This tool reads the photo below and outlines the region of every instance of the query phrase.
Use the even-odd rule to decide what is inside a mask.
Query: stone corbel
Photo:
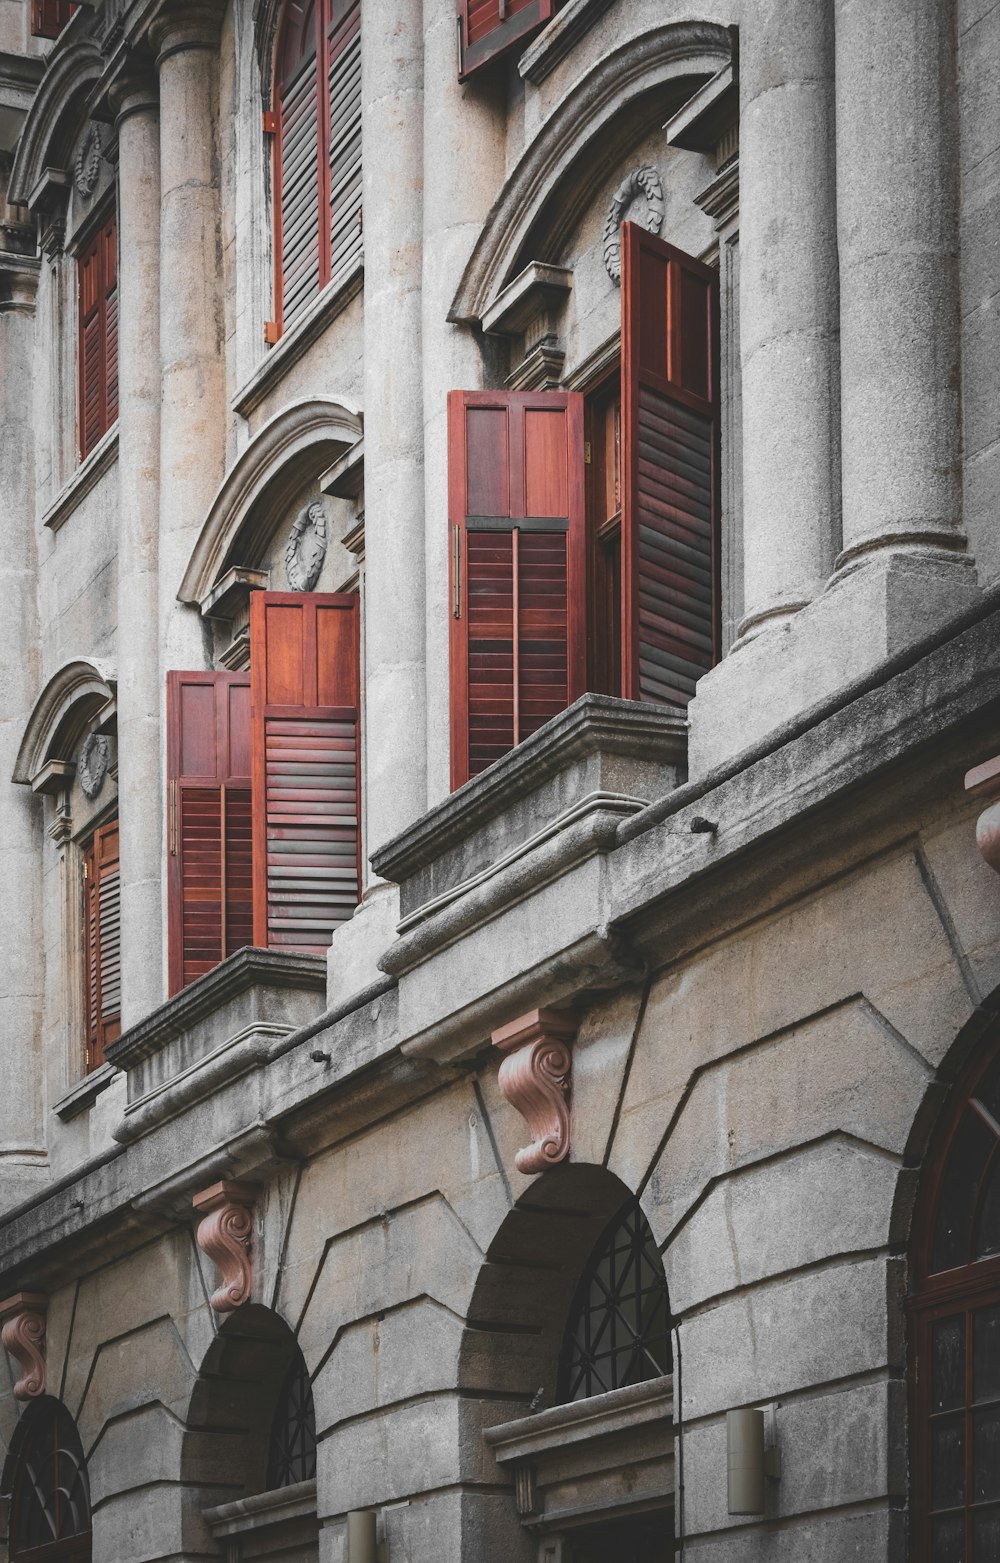
[[[978,818],[976,828],[976,839],[980,852],[991,868],[1000,874],[1000,755],[971,769],[965,776],[965,789],[974,796],[990,800]]]
[[[258,1192],[254,1186],[240,1182],[223,1180],[195,1195],[192,1204],[201,1216],[197,1231],[197,1244],[221,1271],[222,1283],[210,1298],[212,1308],[219,1313],[231,1312],[242,1306],[250,1299],[252,1288],[252,1238],[254,1205]]]
[[[543,390],[559,386],[565,355],[559,344],[556,329],[557,316],[572,286],[573,272],[568,269],[533,261],[509,284],[503,289],[483,315],[482,327],[485,334],[521,340],[523,348],[520,361],[507,378],[508,387],[517,390]]]
[[[497,1079],[504,1098],[524,1116],[532,1141],[516,1153],[515,1164],[519,1172],[529,1175],[540,1173],[566,1159],[570,1148],[570,1103],[571,1047],[578,1025],[570,1014],[542,1008],[521,1017],[491,1034],[493,1045],[504,1054]]]
[[[23,1374],[13,1386],[14,1399],[25,1401],[44,1395],[46,1391],[46,1316],[48,1300],[44,1294],[32,1293],[17,1293],[0,1303],[0,1339],[4,1348],[18,1362]]]

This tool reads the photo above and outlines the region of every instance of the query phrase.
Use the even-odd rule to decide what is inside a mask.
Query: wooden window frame
[[[101,846],[112,831],[117,835],[120,826],[116,813],[95,829],[83,848],[82,858],[83,912],[82,934],[83,942],[85,1057],[87,1074],[101,1067],[105,1061],[105,1050],[121,1035],[121,931],[120,854],[114,858],[114,867],[118,874],[117,903],[118,931],[117,936],[119,1001],[117,1010],[105,1015],[104,1010],[103,942],[101,924],[105,904],[101,896]],[[91,937],[92,915],[94,927],[93,941]],[[95,901],[92,914],[91,897]]]
[[[106,212],[76,256],[77,310],[78,453],[81,461],[85,460],[118,420],[118,291],[117,212],[113,204]],[[93,355],[95,366],[98,402],[96,423],[93,429],[88,429],[87,382],[91,356],[87,349],[87,329],[94,321],[97,325]],[[92,262],[95,269],[96,284],[93,302],[88,304],[87,269]]]

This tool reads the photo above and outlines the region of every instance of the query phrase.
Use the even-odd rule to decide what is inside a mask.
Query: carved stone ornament
[[[623,222],[632,220],[654,235],[659,235],[662,229],[665,211],[662,181],[656,167],[645,165],[631,171],[618,187],[610,205],[604,229],[604,263],[611,280],[618,286],[621,281],[621,250],[620,229]]]
[[[105,734],[93,732],[86,739],[78,762],[77,771],[82,789],[86,797],[91,800],[95,799],[100,793],[109,768],[111,755],[111,739]]]
[[[0,1304],[0,1318],[3,1322],[0,1337],[3,1347],[18,1362],[23,1374],[14,1384],[13,1393],[15,1399],[23,1401],[39,1397],[46,1392],[46,1315],[48,1300],[44,1294],[30,1293],[16,1293]]]
[[[253,1226],[253,1209],[258,1190],[250,1184],[222,1180],[193,1197],[193,1206],[203,1215],[197,1230],[197,1244],[221,1271],[222,1283],[210,1298],[212,1308],[219,1313],[231,1312],[245,1304],[251,1296],[252,1286],[251,1246]]]
[[[285,553],[285,566],[288,583],[292,590],[306,592],[313,589],[320,576],[327,552],[328,534],[326,512],[322,498],[313,501],[300,512],[292,527]]]
[[[532,1142],[515,1153],[515,1167],[525,1175],[538,1174],[566,1159],[570,1148],[570,1116],[569,1103],[571,1060],[570,1047],[578,1029],[574,1018],[565,1013],[546,1009],[532,1011],[492,1034],[493,1045],[505,1053],[497,1079],[504,1098],[524,1116]]]
[[[98,181],[103,150],[101,134],[98,126],[91,122],[85,131],[74,162],[74,182],[77,190],[81,196],[86,198],[93,194]]]
[[[976,830],[976,843],[985,861],[995,872],[1000,873],[1000,755],[975,767],[965,775],[965,790],[990,802],[977,819]]]

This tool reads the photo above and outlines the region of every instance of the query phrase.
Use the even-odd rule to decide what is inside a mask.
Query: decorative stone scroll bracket
[[[1000,755],[975,767],[966,774],[965,781],[966,791],[991,801],[978,818],[976,828],[976,838],[979,849],[987,864],[1000,874]]]
[[[15,1399],[25,1401],[43,1395],[46,1390],[46,1318],[48,1299],[43,1293],[17,1293],[0,1303],[0,1339],[4,1348],[19,1363],[23,1375],[14,1383],[13,1392]]]
[[[252,1237],[254,1204],[258,1194],[255,1186],[240,1182],[223,1180],[211,1186],[193,1197],[193,1207],[202,1214],[197,1233],[197,1244],[221,1271],[222,1283],[210,1298],[212,1308],[219,1313],[233,1312],[250,1300],[252,1288]]]
[[[499,1069],[498,1082],[503,1096],[525,1119],[532,1141],[516,1153],[515,1165],[522,1174],[538,1174],[566,1159],[570,1148],[570,1104],[571,1046],[578,1028],[575,1019],[567,1013],[548,1009],[534,1010],[492,1033],[492,1044],[505,1054]]]

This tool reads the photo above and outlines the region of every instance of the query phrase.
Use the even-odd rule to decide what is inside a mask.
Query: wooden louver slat
[[[86,457],[118,418],[118,317],[116,220],[113,215],[99,230],[78,258],[79,320],[79,438],[81,459]]]
[[[114,820],[96,831],[84,859],[86,1030],[87,1067],[92,1070],[104,1062],[105,1050],[121,1034],[121,940],[119,834],[118,821]]]
[[[585,676],[583,409],[581,396],[561,393],[452,392],[449,401],[449,443],[452,598],[452,784],[456,787],[481,771],[565,707],[583,691]]]
[[[625,697],[684,707],[693,696],[698,678],[713,665],[718,653],[718,282],[711,269],[629,222],[622,233],[622,678]]]
[[[359,652],[358,597],[354,594],[255,593],[251,601],[251,664],[252,668],[254,937],[255,944],[300,953],[324,953],[336,927],[351,916],[358,902],[360,885],[359,780]]]
[[[556,7],[556,0],[457,0],[460,29],[460,57],[459,80],[463,81],[528,38],[550,19]]]
[[[250,789],[250,693],[248,673],[172,672],[168,675],[169,941],[169,986],[173,994],[252,941],[252,823]]]

